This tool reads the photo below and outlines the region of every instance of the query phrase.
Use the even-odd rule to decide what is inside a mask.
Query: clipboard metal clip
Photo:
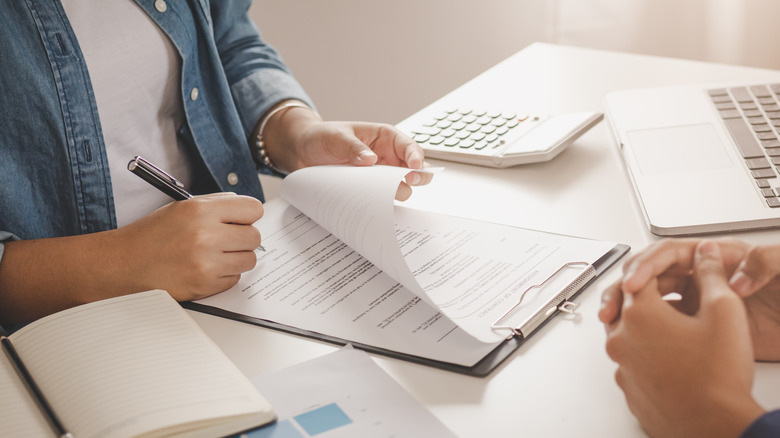
[[[515,336],[526,337],[542,324],[545,320],[558,311],[570,314],[574,314],[578,304],[568,300],[574,295],[589,281],[596,276],[596,270],[589,262],[567,262],[540,283],[532,285],[525,289],[517,302],[497,319],[490,327],[494,330],[510,330],[507,340]],[[561,273],[567,269],[580,267],[580,272],[565,286],[558,292],[554,294],[517,326],[508,325],[504,323],[520,306],[528,293],[534,289],[542,289]]]
[[[578,303],[572,302],[573,301],[564,300],[562,303],[557,306],[557,310],[571,315],[575,314],[576,308],[578,307]]]

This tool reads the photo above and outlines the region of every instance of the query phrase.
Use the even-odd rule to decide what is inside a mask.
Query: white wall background
[[[334,0],[255,0],[250,13],[266,40],[277,47],[295,75],[311,95],[324,118],[380,121],[396,123],[534,41],[541,41],[596,48],[773,68],[780,68],[780,1],[773,0]]]
[[[557,25],[555,37],[557,43],[650,54],[770,68],[780,68],[780,3],[776,0],[552,0],[557,4],[554,21]]]

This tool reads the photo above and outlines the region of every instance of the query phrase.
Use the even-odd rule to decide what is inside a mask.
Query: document
[[[246,434],[245,438],[305,438],[315,436],[337,436],[341,438],[361,438],[365,437],[384,438],[398,437],[455,438],[454,434],[426,408],[378,366],[365,352],[347,347],[335,352],[298,365],[251,379],[256,388],[273,404],[278,417],[277,423]]]
[[[311,333],[414,356],[471,368],[514,333],[511,329],[493,327],[514,306],[518,307],[504,318],[509,326],[525,313],[537,311],[539,302],[581,276],[580,269],[564,268],[571,260],[590,266],[615,249],[616,243],[575,238],[415,210],[393,201],[398,184],[410,170],[387,166],[356,167],[340,166],[320,166],[298,170],[284,179],[280,198],[266,203],[264,217],[255,224],[261,232],[266,252],[259,252],[256,269],[244,274],[237,285],[225,292],[198,301],[196,308],[218,309],[223,313],[294,327]],[[532,287],[544,283],[544,288]]]

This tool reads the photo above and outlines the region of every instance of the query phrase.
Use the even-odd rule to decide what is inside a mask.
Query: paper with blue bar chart
[[[276,423],[246,434],[241,438],[361,438],[420,437],[433,438],[456,437],[437,418],[386,373],[364,351],[346,348],[330,354],[292,367],[252,379],[254,384],[273,406],[278,418]]]

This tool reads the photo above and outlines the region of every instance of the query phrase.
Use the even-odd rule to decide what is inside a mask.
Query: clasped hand
[[[777,278],[780,268],[780,246],[751,246],[734,239],[707,241],[692,239],[662,240],[626,261],[623,278],[603,292],[599,316],[607,331],[607,353],[619,365],[614,377],[626,396],[629,407],[651,436],[684,436],[735,437],[764,411],[751,396],[754,360],[780,360],[780,283]],[[663,298],[675,291],[681,299],[671,301]]]

